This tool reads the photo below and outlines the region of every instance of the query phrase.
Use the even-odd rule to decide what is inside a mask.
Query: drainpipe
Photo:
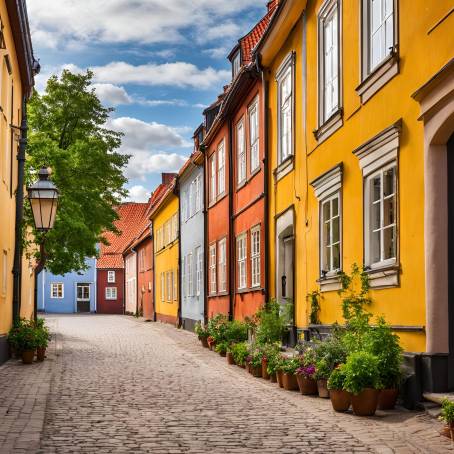
[[[157,317],[156,316],[156,285],[155,266],[155,262],[154,235],[154,223],[155,222],[151,221],[150,231],[150,235],[152,242],[151,241],[152,255],[152,268],[153,284],[152,288],[153,310],[153,314],[152,318],[153,322],[156,322]]]
[[[206,159],[205,149],[200,151],[202,151],[204,155],[203,174],[203,196],[204,204],[203,208],[204,224],[204,260],[205,264],[204,269],[204,305],[203,316],[204,324],[208,323],[208,295],[209,291],[208,276],[209,257],[208,236],[208,212],[207,207],[208,207],[207,184],[207,171],[208,167]]]
[[[179,222],[178,229],[178,269],[176,270],[178,277],[181,273],[181,226]],[[178,306],[177,311],[177,327],[179,328],[182,326],[181,321],[181,286],[177,291],[178,295],[177,302]],[[174,193],[178,200],[178,209],[180,214],[180,208],[181,201],[179,195],[179,179],[177,175],[174,191]],[[174,286],[172,281],[171,285]],[[179,220],[179,215],[178,218]]]
[[[235,264],[234,260],[235,254],[234,221],[233,214],[234,181],[233,176],[233,129],[232,120],[228,119],[229,139],[229,237],[229,290],[229,315],[228,313],[229,320],[233,320],[234,316],[234,301],[235,295],[234,291],[235,277]]]
[[[14,322],[18,321],[20,317],[21,293],[22,273],[21,275],[22,261],[22,231],[23,217],[24,195],[24,187],[25,181],[24,170],[26,157],[27,135],[28,130],[27,117],[27,107],[26,98],[24,95],[22,103],[22,116],[20,129],[21,135],[19,142],[19,148],[17,156],[18,166],[18,171],[16,195],[15,230],[15,243],[13,269],[13,318]],[[35,280],[35,294],[36,292],[36,278]]]

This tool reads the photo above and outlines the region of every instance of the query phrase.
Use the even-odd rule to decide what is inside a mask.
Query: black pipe
[[[19,148],[17,156],[18,166],[18,171],[16,195],[15,230],[15,246],[14,251],[13,276],[13,321],[16,322],[20,319],[21,294],[22,270],[22,235],[23,213],[24,202],[25,166],[28,127],[27,120],[27,103],[25,95],[22,102],[22,116],[20,129],[21,135],[19,142]],[[36,308],[36,299],[35,306]]]
[[[178,213],[178,223],[177,227],[178,241],[178,268],[179,269],[175,270],[178,275],[173,278],[178,280],[178,276],[182,275],[181,272],[181,232],[180,215]],[[182,295],[181,286],[177,290],[177,305],[178,303],[177,312],[177,326],[179,329],[182,325],[181,315],[182,313],[181,308],[182,304],[182,300],[181,295]],[[174,194],[177,198],[178,202],[178,209],[179,213],[181,212],[181,203],[179,187],[179,177],[177,176],[174,178],[176,179],[175,183]],[[173,287],[173,280],[171,284]]]
[[[234,190],[233,167],[233,123],[231,119],[228,121],[229,137],[229,210],[229,233],[228,237],[229,251],[229,315],[228,313],[229,320],[233,320],[234,316],[235,281],[235,256],[236,242],[234,234],[233,204]]]
[[[207,184],[208,176],[208,166],[207,155],[204,150],[201,150],[204,156],[203,181],[203,196],[204,204],[203,208],[204,222],[204,286],[204,324],[208,323],[208,303],[209,285],[208,280],[209,274],[208,270],[209,262],[208,229],[208,210],[207,208],[209,203],[208,198]]]

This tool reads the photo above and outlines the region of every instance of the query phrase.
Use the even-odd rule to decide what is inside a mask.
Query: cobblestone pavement
[[[380,412],[374,418],[357,418],[350,414],[335,414],[327,400],[302,396],[298,393],[285,391],[262,379],[257,379],[235,366],[228,366],[225,359],[201,347],[194,335],[163,324],[146,323],[127,316],[48,316],[48,320],[57,337],[45,362],[28,367],[12,360],[0,367],[0,453],[74,453],[141,452],[162,453],[315,453],[365,452],[392,453],[431,453],[454,452],[453,444],[438,434],[442,425],[427,415],[405,411]]]

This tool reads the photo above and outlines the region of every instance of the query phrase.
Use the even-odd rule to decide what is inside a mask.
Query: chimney
[[[175,177],[176,177],[176,174],[174,173],[162,173],[162,184],[166,185],[170,185]]]
[[[279,3],[279,0],[272,0],[267,3],[268,12],[274,11],[277,7]]]

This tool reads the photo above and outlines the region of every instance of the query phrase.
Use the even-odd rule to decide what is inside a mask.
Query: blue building
[[[38,310],[47,313],[81,313],[96,312],[96,258],[90,258],[85,260],[88,267],[87,271],[66,273],[65,275],[55,275],[44,269],[38,276]]]
[[[196,150],[181,170],[179,175],[180,193],[180,232],[181,266],[180,278],[181,290],[181,315],[183,327],[192,331],[196,322],[204,320],[205,293],[204,276],[204,244],[205,240],[204,219],[204,179],[203,156],[198,150],[198,144],[203,138],[203,130],[200,126],[195,134]]]

